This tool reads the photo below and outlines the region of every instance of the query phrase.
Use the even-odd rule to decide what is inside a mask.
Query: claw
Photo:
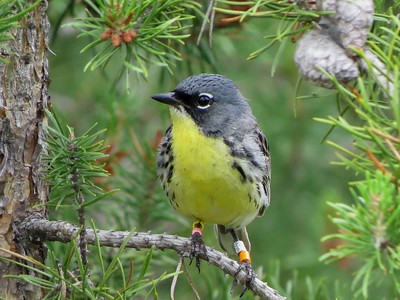
[[[237,285],[239,285],[239,281],[237,277],[240,272],[243,271],[246,273],[246,283],[243,287],[240,296],[241,298],[247,290],[249,290],[256,277],[254,270],[253,270],[250,262],[249,261],[245,261],[240,264],[240,265],[237,271],[234,276],[234,280],[231,289],[231,294]]]
[[[190,261],[190,265],[195,257],[196,261],[196,266],[200,274],[200,258],[207,258],[207,252],[205,244],[202,238],[202,224],[198,223],[195,223],[193,228],[191,242],[191,248],[189,257]]]
[[[246,283],[243,287],[240,297],[242,297],[247,290],[251,288],[251,285],[254,281],[256,276],[254,270],[253,270],[250,262],[248,261],[243,261],[240,265],[236,274],[235,273],[235,278],[239,272],[243,270],[246,274]]]

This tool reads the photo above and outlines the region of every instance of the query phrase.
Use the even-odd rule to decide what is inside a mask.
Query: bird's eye
[[[207,93],[201,93],[198,97],[196,105],[199,109],[205,109],[209,107],[210,107],[211,103],[212,103],[213,97],[211,94]]]

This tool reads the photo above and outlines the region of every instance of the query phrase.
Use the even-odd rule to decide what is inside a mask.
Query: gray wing
[[[234,157],[240,158],[248,163],[252,173],[257,179],[256,187],[258,196],[262,201],[258,214],[261,217],[268,206],[270,202],[270,191],[271,169],[271,164],[268,143],[266,138],[255,121],[248,127],[247,134],[242,131],[238,130],[224,136],[224,143],[229,146],[231,154]]]
[[[258,142],[262,156],[265,161],[265,168],[262,176],[262,180],[260,184],[259,190],[261,194],[261,198],[264,200],[263,204],[259,210],[258,216],[262,216],[264,214],[265,210],[270,204],[270,192],[271,170],[271,162],[268,142],[265,136],[262,132],[258,126],[257,126],[256,130]]]

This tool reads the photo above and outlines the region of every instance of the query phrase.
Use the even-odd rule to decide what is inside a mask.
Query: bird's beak
[[[155,100],[168,105],[175,106],[182,105],[182,103],[174,97],[174,93],[172,91],[171,93],[157,94],[150,97]]]

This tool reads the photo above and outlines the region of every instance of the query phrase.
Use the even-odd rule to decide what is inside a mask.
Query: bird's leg
[[[239,257],[239,261],[240,265],[237,272],[236,271],[235,277],[237,276],[239,272],[243,270],[246,274],[246,283],[243,287],[242,293],[241,293],[240,297],[242,297],[245,291],[249,289],[251,285],[255,278],[255,273],[253,269],[252,270],[251,262],[250,253],[246,248],[245,243],[244,245],[243,241],[239,240],[234,230],[230,230],[234,240],[234,248],[236,253]],[[235,285],[238,283],[236,278],[234,284]]]
[[[203,223],[200,221],[193,223],[193,227],[191,241],[190,260],[190,265],[195,257],[196,261],[196,266],[199,272],[200,272],[200,258],[208,259],[207,258],[207,254],[206,247],[203,240],[202,235],[202,231],[204,227]]]

